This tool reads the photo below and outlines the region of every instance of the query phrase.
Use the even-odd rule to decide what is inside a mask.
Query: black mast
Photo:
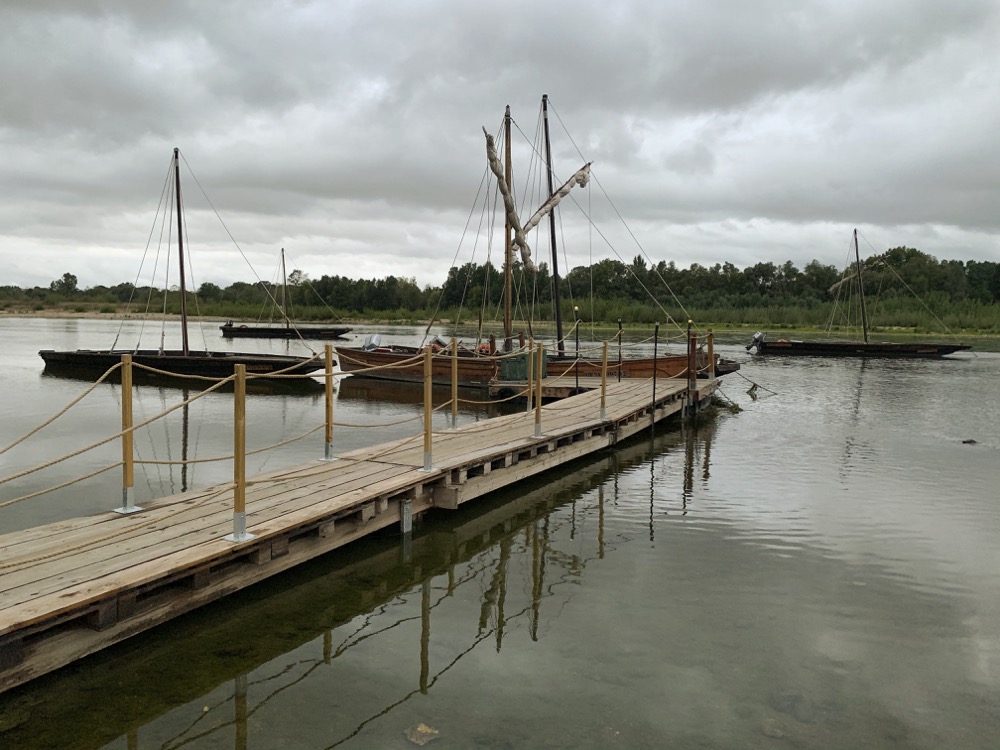
[[[182,209],[179,164],[179,149],[175,147],[174,152],[175,184],[176,194],[177,222],[179,257],[180,289],[180,301],[182,332],[182,349],[184,357],[189,355],[189,349],[187,323],[187,312],[186,289],[183,241],[183,232]]]
[[[862,268],[858,246],[857,230],[855,228],[853,232],[853,237],[856,256],[856,262],[860,302],[861,313],[864,341],[865,344],[869,343],[868,329],[868,325],[864,293],[864,288],[862,276]]]
[[[555,210],[554,206],[549,215],[551,252],[552,260],[552,291],[555,309],[556,336],[559,356],[565,356],[565,344],[563,340],[563,334],[561,312],[561,304],[556,239],[556,229]],[[550,198],[554,192],[553,179],[552,160],[549,131],[547,94],[543,94],[542,101],[542,109],[546,155],[547,175],[547,184]]]

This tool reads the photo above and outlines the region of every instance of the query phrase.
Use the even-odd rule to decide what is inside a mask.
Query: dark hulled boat
[[[342,338],[353,329],[343,326],[309,325],[293,324],[289,316],[289,297],[287,287],[287,275],[285,267],[285,251],[282,247],[281,256],[282,286],[281,291],[281,312],[284,323],[277,325],[264,325],[238,324],[231,320],[220,326],[223,338],[253,338],[329,340]]]
[[[228,320],[220,329],[224,338],[255,338],[328,340],[344,338],[352,329],[348,327],[338,326],[287,325],[283,326],[249,325],[238,324]]]
[[[811,341],[781,339],[769,341],[764,333],[757,331],[746,346],[747,351],[755,350],[761,355],[819,356],[826,357],[873,357],[906,359],[943,357],[959,351],[971,350],[971,345],[960,344],[925,342],[874,342],[870,341],[861,264],[858,243],[857,228],[853,233],[856,269],[854,275],[857,281],[860,304],[862,341],[815,340]]]
[[[178,376],[196,376],[222,378],[233,375],[236,365],[243,364],[250,375],[263,376],[274,374],[305,374],[323,369],[325,365],[322,359],[273,354],[205,351],[192,351],[188,341],[186,283],[184,266],[183,219],[179,161],[179,149],[175,148],[171,165],[176,196],[182,345],[180,350],[114,348],[105,350],[42,350],[38,352],[44,361],[46,370],[66,374],[99,375],[120,361],[123,354],[131,354],[134,363],[158,370],[161,377]]]

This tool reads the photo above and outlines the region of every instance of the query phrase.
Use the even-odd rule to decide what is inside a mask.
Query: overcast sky
[[[188,212],[206,210],[199,184],[247,259],[225,235],[191,233],[195,281],[221,284],[272,277],[283,246],[290,264],[314,278],[331,273],[355,278],[414,277],[420,285],[441,285],[459,250],[486,165],[483,126],[495,132],[508,103],[519,130],[533,137],[542,93],[552,103],[554,170],[563,179],[591,159],[595,182],[573,196],[580,207],[610,200],[628,229],[614,239],[597,226],[570,228],[571,206],[560,212],[569,268],[604,258],[671,260],[681,267],[730,261],[741,268],[762,261],[843,265],[853,226],[861,230],[863,255],[905,244],[941,258],[997,260],[1000,231],[1000,4],[993,0],[703,0],[582,0],[485,3],[463,0],[388,2],[176,2],[5,0],[0,8],[0,136],[5,156],[0,175],[0,238],[4,260],[0,284],[45,285],[69,272],[84,286],[150,280],[137,277],[173,148],[179,146],[192,181],[182,175]]]

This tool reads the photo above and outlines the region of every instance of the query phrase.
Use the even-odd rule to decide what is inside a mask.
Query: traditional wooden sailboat
[[[223,338],[261,338],[327,340],[342,338],[353,329],[343,326],[337,326],[292,324],[289,312],[289,296],[287,286],[287,275],[285,265],[285,251],[282,247],[281,254],[282,286],[281,291],[281,303],[282,325],[259,325],[234,323],[231,319],[220,327]]]
[[[747,351],[754,351],[761,355],[796,355],[834,357],[877,357],[906,359],[943,357],[957,352],[971,349],[970,345],[946,343],[914,342],[871,342],[870,337],[862,275],[863,267],[860,258],[857,229],[854,229],[852,238],[855,254],[855,268],[853,277],[856,281],[859,295],[862,341],[815,340],[811,341],[782,339],[768,340],[765,333],[757,331],[746,346]]]
[[[543,375],[549,372],[562,372],[571,367],[576,375],[582,377],[601,376],[602,363],[599,359],[573,356],[566,354],[561,312],[555,217],[556,206],[575,186],[586,187],[590,176],[590,163],[586,164],[558,188],[554,188],[548,113],[548,96],[542,96],[548,198],[523,225],[518,217],[512,193],[511,118],[509,105],[504,114],[504,164],[498,157],[493,137],[485,128],[487,160],[503,200],[505,214],[504,253],[503,330],[501,347],[494,341],[471,348],[458,346],[458,376],[460,385],[483,386],[495,380],[524,380],[518,374],[530,372],[522,342],[515,351],[511,301],[513,297],[513,261],[516,246],[525,269],[534,270],[526,235],[548,215],[552,255],[552,276],[556,340],[543,365]],[[336,347],[341,369],[346,372],[361,373],[368,377],[395,380],[420,380],[423,376],[423,364],[417,358],[421,350],[416,347],[389,345],[370,341],[361,347]],[[631,378],[668,377],[685,376],[688,370],[688,358],[686,354],[664,354],[654,357],[626,357],[609,363],[610,376]],[[449,383],[451,376],[450,343],[438,340],[432,361],[434,382]],[[722,362],[716,355],[716,372],[722,374],[739,369],[739,364]],[[710,371],[707,353],[699,350],[696,360],[699,373]]]
[[[180,285],[180,309],[182,345],[181,350],[112,348],[104,350],[41,350],[39,354],[45,362],[45,369],[50,372],[84,375],[100,374],[119,362],[123,354],[130,354],[134,363],[153,369],[161,376],[184,376],[227,377],[233,374],[237,364],[244,365],[249,375],[264,376],[271,374],[303,374],[323,369],[324,363],[321,358],[261,353],[192,350],[189,345],[186,284],[184,260],[182,199],[180,182],[179,149],[175,148],[171,165],[175,189]]]

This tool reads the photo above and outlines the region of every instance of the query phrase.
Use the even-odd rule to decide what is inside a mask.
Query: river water
[[[407,748],[415,737],[436,731],[435,748],[994,748],[1000,735],[1000,402],[996,397],[1000,353],[922,362],[751,358],[735,340],[718,348],[743,366],[723,381],[722,393],[743,411],[723,411],[703,424],[670,428],[457,510],[428,514],[417,526],[408,557],[395,529],[334,553],[0,697],[0,748]],[[43,375],[37,348],[108,347],[120,324],[93,320],[2,319],[0,329],[6,349],[3,446],[62,409],[87,384]],[[420,410],[415,390],[348,381],[336,385],[334,452],[418,431]],[[136,437],[136,455],[151,460],[217,457],[231,450],[231,396],[211,393]],[[102,385],[49,427],[0,456],[3,477],[85,446],[120,428],[118,385]],[[113,470],[53,493],[0,508],[0,530],[9,531],[112,507],[121,501],[120,479]],[[322,422],[322,390],[251,394],[247,407],[250,450],[301,434]],[[137,469],[136,500],[231,479],[230,463],[147,464]],[[32,493],[117,461],[121,449],[113,443],[0,487],[0,501]],[[250,472],[322,457],[322,431],[247,459]],[[136,421],[181,401],[181,389],[141,385],[136,392]],[[286,342],[223,342],[206,323],[209,347],[286,351]],[[380,328],[386,340],[419,341],[419,328]],[[489,418],[497,406],[463,407],[460,422]],[[140,324],[129,321],[121,344]]]

